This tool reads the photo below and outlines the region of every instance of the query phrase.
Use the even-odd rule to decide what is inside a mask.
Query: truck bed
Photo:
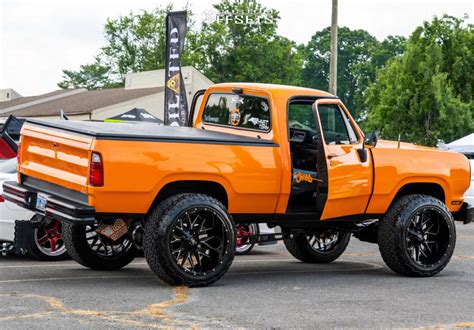
[[[46,127],[50,129],[65,131],[93,137],[99,140],[120,140],[161,141],[190,143],[194,142],[216,144],[258,145],[272,145],[274,141],[265,140],[237,135],[187,127],[181,127],[161,126],[157,124],[137,122],[119,123],[97,122],[67,121],[62,120],[46,121],[32,119],[28,119],[26,123]]]
[[[50,195],[65,196],[64,192],[59,193],[59,187],[66,188],[73,196],[80,194],[80,199],[99,213],[138,214],[147,213],[159,191],[169,183],[198,181],[205,182],[216,182],[226,193],[232,202],[228,209],[238,208],[243,202],[252,212],[263,213],[270,213],[274,211],[281,187],[280,149],[274,141],[228,133],[185,127],[160,126],[152,123],[119,123],[29,120],[23,127],[19,171],[21,175],[21,185],[24,181],[39,180],[42,186],[51,186]],[[90,171],[90,162],[92,153],[101,154],[104,171],[104,186],[96,187],[89,185]]]

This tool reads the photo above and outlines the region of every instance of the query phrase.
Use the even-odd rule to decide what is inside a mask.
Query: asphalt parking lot
[[[138,258],[129,266],[119,271],[109,272],[87,270],[72,261],[55,263],[34,261],[21,258],[8,257],[0,259],[0,328],[97,328],[164,328],[177,327],[192,328],[237,327],[315,327],[319,328],[350,327],[474,327],[474,225],[458,225],[458,242],[453,259],[446,269],[437,277],[420,279],[397,276],[385,267],[376,246],[353,239],[344,255],[338,261],[325,265],[314,265],[298,262],[289,255],[282,244],[257,248],[251,255],[237,257],[228,274],[216,284],[206,288],[189,289],[182,287],[173,288],[162,283],[152,274],[143,258]]]

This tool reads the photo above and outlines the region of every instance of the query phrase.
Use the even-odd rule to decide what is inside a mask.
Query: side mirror
[[[357,151],[361,162],[366,162],[368,158],[368,153],[366,147],[368,145],[374,147],[375,147],[378,141],[378,133],[376,132],[370,132],[365,135],[365,137],[364,141],[362,147],[363,148],[357,149]]]
[[[378,132],[376,131],[372,132],[370,132],[365,135],[364,144],[364,148],[366,145],[374,147],[378,144],[377,143],[379,138],[378,136]]]

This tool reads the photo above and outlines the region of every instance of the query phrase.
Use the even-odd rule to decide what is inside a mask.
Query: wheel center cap
[[[189,244],[194,247],[195,246],[197,245],[197,242],[195,238],[191,237],[189,240]]]
[[[421,232],[417,232],[415,238],[416,236],[416,239],[420,242],[424,241],[424,237],[422,233]]]

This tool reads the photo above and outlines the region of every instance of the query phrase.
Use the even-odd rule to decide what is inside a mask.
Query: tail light
[[[89,181],[90,185],[96,187],[102,187],[104,184],[104,175],[103,164],[102,159],[100,154],[98,153],[93,152],[91,156],[90,172],[90,176]]]
[[[3,198],[3,195],[0,195],[0,203],[2,203],[6,200]]]

